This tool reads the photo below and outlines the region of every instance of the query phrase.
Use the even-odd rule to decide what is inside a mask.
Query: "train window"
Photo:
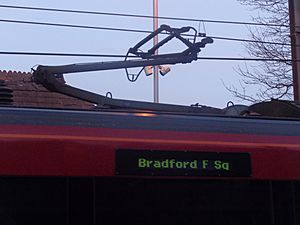
[[[96,224],[115,225],[148,225],[152,224],[161,225],[181,225],[185,224],[192,225],[259,225],[268,225],[271,221],[270,201],[269,186],[267,182],[235,181],[193,180],[155,180],[149,179],[139,180],[125,179],[105,180],[99,179],[96,183]]]
[[[67,220],[66,210],[67,206],[66,201],[66,180],[62,178],[21,177],[0,177],[0,225],[52,225],[62,225],[66,224]]]
[[[81,224],[90,225],[214,225],[288,225],[299,224],[300,219],[300,182],[282,181],[227,180],[165,179],[143,179],[88,177],[0,177],[0,225],[77,225]]]

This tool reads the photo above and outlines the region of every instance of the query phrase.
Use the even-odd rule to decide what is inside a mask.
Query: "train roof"
[[[90,97],[91,93],[83,90],[78,94],[74,88],[65,84],[63,76],[57,77],[55,81],[60,84],[62,88],[70,87],[71,91],[70,95],[52,89],[48,86],[35,81],[32,73],[27,73],[8,71],[0,71],[0,106],[23,107],[41,109],[61,109],[102,111],[125,112],[143,112],[162,113],[175,114],[198,115],[231,116],[238,116],[285,118],[300,119],[300,104],[292,101],[274,100],[256,103],[250,106],[229,104],[223,109],[197,104],[189,106],[185,106],[166,104],[159,104],[126,100],[114,99],[92,93],[93,98],[100,98],[102,104],[98,104],[88,101]]]

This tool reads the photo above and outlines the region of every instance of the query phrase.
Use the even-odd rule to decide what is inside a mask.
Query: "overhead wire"
[[[235,21],[213,20],[197,19],[189,18],[169,17],[165,17],[161,16],[157,17],[145,15],[132,14],[103,12],[93,11],[74,10],[66,9],[49,8],[35,7],[24,6],[8,5],[4,5],[0,4],[0,8],[7,8],[27,10],[52,11],[51,12],[75,13],[86,14],[100,15],[119,16],[129,17],[144,18],[151,18],[151,19],[155,18],[173,20],[178,20],[200,22],[218,23],[233,24],[244,25],[267,26],[278,26],[289,27],[289,25],[284,25],[260,23],[246,22]],[[49,23],[32,21],[6,20],[2,19],[0,22],[23,23],[23,24],[42,25],[55,26],[66,27],[79,28],[104,30],[117,31],[133,32],[144,33],[151,33],[151,31],[132,29],[115,28],[94,26],[78,25],[67,24]],[[266,41],[261,41],[246,39],[229,37],[209,36],[212,38],[220,40],[232,41],[247,42],[267,44],[272,44],[286,46],[291,46],[291,44],[287,43],[272,42]]]
[[[52,56],[71,57],[98,57],[117,58],[125,58],[126,56],[127,55],[111,54],[91,54],[87,53],[83,54],[84,53],[64,53],[38,52],[27,52],[9,51],[0,51],[0,55],[18,55],[37,56]],[[136,56],[128,56],[126,57],[132,58],[136,58]]]
[[[107,58],[123,58],[128,57],[133,58],[137,58],[137,56],[129,56],[117,54],[95,54],[85,53],[87,54],[81,53],[61,53],[41,52],[20,52],[4,51],[0,51],[0,55],[15,55],[36,56],[49,56],[70,57],[94,57],[98,58],[102,57]],[[255,58],[235,57],[197,57],[198,60],[227,61],[266,61],[281,62],[285,62],[300,61],[300,60],[284,59],[263,58]]]
[[[117,16],[123,17],[142,18],[146,18],[151,19],[156,18],[165,20],[182,21],[196,22],[211,23],[226,24],[239,25],[258,26],[279,27],[290,27],[290,25],[278,24],[257,23],[251,22],[232,21],[199,19],[191,18],[170,17],[166,17],[162,16],[157,17],[146,15],[131,14],[119,13],[101,12],[93,11],[73,10],[67,9],[45,8],[37,7],[19,6],[11,5],[0,5],[0,8],[7,8],[27,10],[33,10],[57,12],[70,13],[87,14],[94,15]],[[103,30],[124,32],[147,33],[152,33],[152,31],[136,29],[117,28],[109,27],[91,26],[71,24],[52,23],[44,22],[31,21],[17,20],[12,20],[0,19],[0,22],[13,23],[25,24],[38,25],[51,26],[64,27],[84,29],[88,29]],[[48,56],[71,57],[93,57],[124,58],[126,55],[110,54],[96,54],[68,53],[62,53],[40,52],[16,52],[0,51],[0,55],[15,55],[38,56]],[[286,59],[260,58],[231,57],[197,57],[198,60],[225,61],[260,61],[283,62],[300,62],[300,60]],[[247,42],[278,45],[287,46],[293,46],[287,43],[282,43],[263,41],[259,41],[240,38],[227,37],[213,36],[207,36],[215,39],[227,41]],[[188,36],[194,36],[192,35],[185,35]]]
[[[202,60],[209,60],[226,61],[261,61],[278,62],[300,62],[300,60],[287,59],[283,59],[265,58],[256,58],[238,57],[197,57],[197,59]]]
[[[34,25],[53,26],[86,29],[104,30],[113,31],[125,32],[146,33],[151,33],[153,32],[148,30],[132,29],[121,28],[107,27],[93,26],[70,24],[54,23],[33,21],[15,20],[0,19],[0,22],[26,24]],[[29,10],[49,11],[54,12],[74,13],[87,14],[99,15],[116,16],[131,17],[140,18],[156,18],[152,16],[132,14],[118,13],[101,12],[93,11],[73,10],[67,9],[47,8],[35,7],[21,6],[11,5],[1,5],[0,3],[0,8],[7,8]],[[158,19],[175,20],[198,22],[216,23],[227,24],[246,25],[261,26],[274,26],[289,27],[289,25],[267,24],[261,23],[245,22],[235,21],[213,20],[198,19],[190,18],[168,17],[159,16]],[[35,52],[0,52],[0,54],[13,55],[29,55],[52,56],[66,56],[70,57],[74,56],[85,57],[126,57],[122,55],[102,54],[88,54],[66,53],[57,53]],[[287,43],[272,42],[266,41],[261,41],[239,38],[230,37],[212,36],[206,36],[219,40],[256,43],[269,44],[287,46],[291,46],[291,44]],[[210,60],[235,60],[258,61],[291,61],[293,60],[288,60],[248,58],[217,57],[200,57],[197,59]],[[192,36],[194,35],[185,34],[185,36]]]
[[[140,30],[136,29],[115,28],[109,27],[89,26],[85,25],[63,24],[61,23],[59,23],[39,22],[35,21],[15,20],[14,20],[0,19],[0,22],[9,23],[27,24],[34,25],[52,26],[65,27],[74,28],[91,29],[102,30],[117,31],[126,32],[145,33],[151,33],[151,31]]]
[[[153,31],[136,29],[120,28],[107,27],[93,26],[82,25],[70,24],[54,23],[44,22],[30,21],[20,20],[16,20],[0,19],[0,22],[7,23],[13,23],[24,24],[35,25],[50,26],[65,27],[70,28],[89,29],[102,30],[115,31],[124,32],[145,33],[149,34]],[[211,36],[206,36],[215,39],[227,41],[246,42],[259,43],[266,44],[270,44],[286,46],[291,46],[291,44],[285,43],[263,41],[260,41],[247,39],[235,38],[231,37]],[[193,36],[195,35],[183,34],[183,36]]]
[[[70,13],[85,14],[97,15],[112,16],[128,17],[139,18],[144,18],[151,19],[156,18],[166,20],[182,21],[199,22],[212,23],[227,24],[240,25],[261,26],[286,27],[290,27],[290,25],[280,24],[263,23],[251,22],[234,21],[218,20],[199,19],[191,18],[173,17],[159,16],[155,17],[153,16],[136,14],[118,13],[92,11],[77,10],[67,9],[48,8],[36,7],[22,6],[10,5],[4,5],[0,4],[1,9],[2,8],[10,8],[14,9],[31,10],[45,11],[56,12]]]

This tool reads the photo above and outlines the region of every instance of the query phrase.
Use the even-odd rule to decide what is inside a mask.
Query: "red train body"
[[[129,149],[140,151],[150,150],[155,151],[227,152],[249,153],[251,160],[251,176],[246,179],[258,179],[281,180],[300,179],[300,121],[294,120],[251,118],[241,118],[214,116],[181,115],[157,113],[117,112],[60,111],[56,110],[43,110],[2,108],[0,117],[1,121],[0,140],[0,175],[63,176],[117,176],[116,171],[116,150]]]
[[[284,119],[253,117],[237,117],[180,113],[162,113],[112,110],[92,111],[60,110],[0,107],[0,200],[0,224],[19,225],[51,224],[71,225],[84,224],[95,225],[106,224],[145,225],[170,223],[176,225],[188,224],[217,225],[221,224],[242,225],[267,225],[282,224],[295,225],[299,223],[300,208],[298,204],[300,200],[300,121],[296,119]],[[208,162],[216,164],[209,170],[205,170]],[[219,168],[220,163],[224,163],[223,171]],[[202,162],[199,168],[195,169],[198,162]],[[147,163],[153,168],[145,168]]]

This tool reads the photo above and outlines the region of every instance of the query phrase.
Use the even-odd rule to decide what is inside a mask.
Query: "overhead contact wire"
[[[126,56],[126,55],[112,54],[95,54],[85,53],[87,54],[81,53],[61,53],[41,52],[16,52],[0,51],[0,55],[16,55],[37,56],[50,56],[71,57],[94,57],[101,58],[99,57],[115,58],[125,58]],[[198,60],[211,60],[216,61],[214,60],[221,61],[264,61],[285,62],[300,61],[300,60],[284,59],[261,58],[254,58],[234,57],[197,57]],[[133,58],[137,58],[137,56],[127,56],[128,57]]]
[[[23,6],[7,5],[0,5],[0,7],[5,8],[19,9],[26,10],[35,10],[42,11],[59,12],[68,13],[87,14],[95,15],[114,16],[129,17],[138,18],[142,18],[151,19],[156,18],[166,20],[182,21],[199,22],[212,23],[227,24],[240,25],[261,26],[286,27],[290,27],[289,25],[281,24],[272,24],[262,23],[248,22],[236,21],[214,20],[203,19],[189,18],[173,17],[159,16],[157,17],[146,15],[133,14],[119,13],[104,12],[92,11],[75,10],[67,9],[47,8]]]
[[[152,31],[146,30],[133,29],[121,28],[104,27],[94,26],[81,25],[67,24],[56,23],[42,22],[30,21],[18,20],[14,20],[0,19],[0,22],[9,23],[14,23],[23,24],[34,25],[51,26],[64,27],[71,28],[88,29],[103,30],[114,31],[125,32],[144,33],[148,33],[146,34],[152,33]],[[216,39],[228,41],[245,42],[259,43],[266,44],[282,45],[287,46],[291,46],[291,44],[283,43],[272,42],[260,41],[245,39],[235,38],[229,37],[211,36],[207,36]],[[184,34],[181,36],[189,36],[193,37],[195,35]]]

